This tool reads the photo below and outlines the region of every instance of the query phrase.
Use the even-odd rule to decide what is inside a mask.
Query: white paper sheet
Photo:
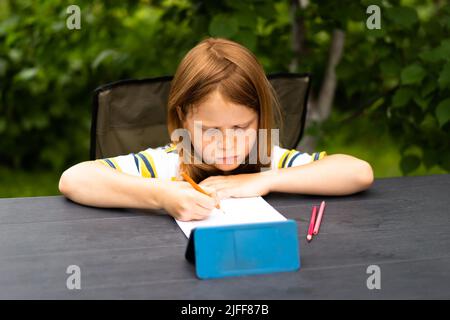
[[[214,209],[210,216],[205,220],[182,222],[184,221],[175,220],[188,239],[192,229],[202,226],[215,226],[235,224],[242,224],[268,222],[283,221],[287,219],[282,215],[261,197],[250,197],[248,198],[230,198],[221,200],[220,205],[221,209]]]

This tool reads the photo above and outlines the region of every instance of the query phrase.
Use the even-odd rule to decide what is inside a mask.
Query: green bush
[[[40,169],[61,170],[71,164],[88,158],[92,90],[101,84],[125,78],[139,78],[173,74],[179,61],[190,48],[206,36],[222,36],[241,42],[256,54],[268,72],[287,71],[294,54],[291,48],[291,23],[289,1],[256,0],[252,1],[229,0],[220,2],[179,0],[129,2],[107,1],[78,1],[81,11],[81,30],[66,29],[67,5],[55,0],[39,1],[0,1],[0,165],[17,169]],[[371,120],[374,125],[366,130],[374,131],[381,130],[374,124],[381,122],[386,125],[402,156],[401,167],[404,174],[412,172],[420,165],[438,166],[450,172],[449,124],[450,114],[450,8],[429,1],[380,1],[370,0],[358,2],[348,0],[313,2],[298,14],[305,18],[307,49],[296,71],[313,73],[316,92],[325,67],[331,33],[336,27],[346,31],[346,43],[343,59],[338,67],[339,85],[334,104],[336,110],[351,117],[362,115]],[[369,30],[365,27],[366,9],[371,3],[381,6],[382,30]],[[335,121],[328,125],[337,130],[353,130]]]

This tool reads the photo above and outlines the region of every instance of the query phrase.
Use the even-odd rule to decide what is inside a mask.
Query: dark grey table
[[[450,298],[450,174],[419,177],[378,179],[369,191],[346,197],[321,197],[283,194],[271,194],[265,199],[287,217],[298,221],[300,238],[302,269],[297,272],[214,280],[197,280],[194,268],[184,257],[187,240],[172,219],[161,211],[148,212],[133,210],[92,208],[75,204],[61,196],[5,199],[0,199],[0,298],[87,299],[268,299],[280,299],[353,298],[357,299],[402,298]],[[323,198],[328,202],[320,234],[309,244],[305,240],[312,204],[319,204]],[[66,286],[68,265],[79,265],[81,273],[81,290],[68,290]],[[368,290],[366,281],[370,275],[366,272],[369,265],[378,265],[381,273],[381,289]]]

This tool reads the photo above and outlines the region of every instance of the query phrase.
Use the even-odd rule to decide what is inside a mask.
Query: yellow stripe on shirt
[[[285,162],[283,166],[285,168],[287,168],[290,160],[295,153],[298,152],[297,150],[293,149],[291,149],[284,162]]]
[[[159,177],[158,176],[155,164],[153,158],[147,151],[143,151],[144,156],[146,156],[147,160],[148,158],[150,162],[154,172],[155,178]]]
[[[168,153],[176,149],[176,145],[175,144],[171,144],[168,148],[165,149],[165,152]]]
[[[140,166],[141,171],[140,169],[141,174],[145,177],[152,177],[157,178],[158,176],[152,155],[146,151],[143,151],[138,153],[138,155]]]
[[[151,178],[152,177],[150,172],[147,168],[147,167],[142,159],[138,155],[139,170],[139,174],[140,172],[141,177],[147,178]]]
[[[278,163],[278,168],[282,168],[282,165],[285,158],[289,155],[291,151],[290,150],[286,150],[283,154]]]
[[[113,169],[118,169],[116,170],[122,171],[116,160],[115,160],[112,158],[105,158],[103,159],[98,159],[94,161],[97,162],[98,162],[109,167]]]
[[[326,155],[327,157],[327,155],[326,151],[321,151],[323,152],[320,152],[319,160],[324,158]]]
[[[109,167],[111,167],[109,165],[105,160],[101,159],[96,159],[95,162],[97,162]]]
[[[311,157],[312,161],[315,161],[323,159],[327,154],[326,151],[321,151],[323,152],[317,152],[312,154]]]
[[[118,164],[117,160],[113,158],[108,158],[108,160],[110,160],[114,165],[119,172],[122,172],[122,170]]]

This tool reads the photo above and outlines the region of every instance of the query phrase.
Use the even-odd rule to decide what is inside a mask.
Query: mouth
[[[239,156],[230,156],[232,157],[217,158],[217,161],[219,164],[234,163],[237,161],[238,157]]]

